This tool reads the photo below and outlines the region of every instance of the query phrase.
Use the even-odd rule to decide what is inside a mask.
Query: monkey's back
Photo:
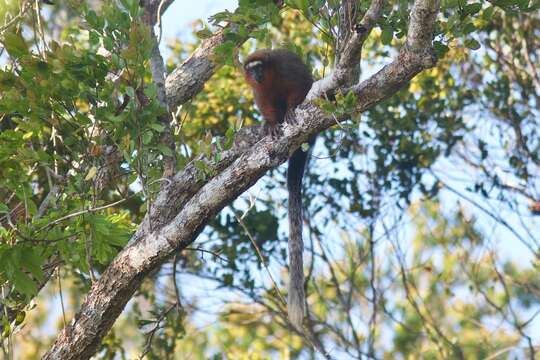
[[[291,108],[302,102],[312,86],[313,80],[310,69],[297,54],[285,49],[277,49],[271,51],[269,55],[270,61],[273,65],[275,73],[275,81],[280,82],[284,93],[287,97],[294,95],[296,103],[288,104]]]
[[[265,49],[256,51],[247,57],[246,63],[259,60],[263,62],[270,70],[271,74],[271,79],[266,80],[264,84],[259,87],[254,88],[255,92],[265,94],[257,94],[257,102],[259,106],[269,107],[268,102],[273,102],[272,107],[277,107],[284,103],[287,105],[287,110],[294,107],[302,102],[312,86],[313,80],[310,69],[297,54],[286,49],[276,49],[274,50]]]

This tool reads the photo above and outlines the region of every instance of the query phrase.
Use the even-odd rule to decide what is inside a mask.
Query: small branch
[[[67,215],[51,222],[37,230],[37,232],[41,232],[45,229],[62,222],[71,218],[79,216],[84,214],[89,213],[100,211],[120,204],[128,200],[130,197],[128,197],[109,204],[93,208],[78,211]]]
[[[202,253],[206,253],[210,254],[214,257],[218,259],[227,263],[229,263],[229,260],[218,253],[214,251],[213,251],[198,247],[196,248],[191,247],[187,247],[183,250],[196,251],[198,251]]]
[[[143,351],[139,356],[138,359],[140,360],[142,359],[150,352],[152,344],[153,338],[154,337],[156,332],[161,328],[161,323],[172,310],[176,308],[176,304],[171,304],[168,308],[163,311],[158,318],[154,320],[154,326],[147,333],[147,337]]]
[[[378,291],[376,285],[377,278],[376,277],[376,263],[375,250],[376,242],[374,239],[374,225],[372,222],[369,226],[369,243],[370,265],[370,270],[369,281],[372,294],[372,314],[368,324],[369,328],[369,332],[367,341],[368,343],[368,354],[374,358],[375,358],[375,347],[376,333],[378,305]]]
[[[370,34],[377,21],[381,17],[385,2],[384,0],[372,0],[370,6],[364,15],[359,24],[350,24],[353,26],[351,36],[344,49],[338,66],[344,68],[349,68],[358,64],[360,60],[360,55],[363,45]]]
[[[30,1],[26,2],[25,2],[23,7],[20,12],[0,28],[0,34],[1,34],[10,27],[14,24],[21,19],[26,12],[31,6],[31,2]]]
[[[170,150],[172,155],[167,155],[163,154],[164,166],[163,177],[170,177],[175,173],[176,165],[176,158],[174,154],[176,153],[175,145],[171,130],[172,115],[169,108],[165,88],[165,78],[166,72],[163,59],[159,49],[159,41],[155,33],[154,28],[155,18],[160,19],[160,11],[163,7],[164,0],[162,0],[157,7],[149,7],[145,8],[146,14],[145,18],[150,19],[151,33],[154,44],[150,61],[150,68],[152,75],[153,82],[157,90],[157,98],[161,106],[166,109],[165,114],[159,117],[159,121],[164,127],[164,131],[161,140]]]
[[[256,252],[268,275],[273,285],[275,291],[283,306],[286,306],[286,302],[282,295],[276,282],[266,263],[258,246],[254,238],[242,219],[238,216],[235,209],[231,205],[231,209],[236,219],[241,226],[251,242],[256,251]]]
[[[59,184],[55,184],[49,192],[39,207],[38,212],[35,216],[34,219],[38,219],[42,217],[49,206],[56,198],[59,192],[60,188]]]
[[[60,300],[62,313],[62,314],[63,325],[65,329],[67,326],[66,315],[64,301],[62,288],[61,277],[61,268],[59,267],[58,266],[57,271],[58,288]]]

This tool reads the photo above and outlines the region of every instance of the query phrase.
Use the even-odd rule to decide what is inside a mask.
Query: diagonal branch
[[[358,81],[359,67],[361,56],[361,51],[366,39],[367,39],[376,23],[381,16],[383,11],[385,0],[372,0],[370,6],[359,23],[351,21],[347,23],[353,27],[342,31],[349,30],[348,35],[344,38],[348,41],[342,45],[336,68],[330,75],[314,84],[314,85],[308,96],[308,100],[314,99],[336,91],[340,87],[352,85]],[[346,5],[350,1],[344,1]]]
[[[151,68],[158,90],[166,89],[176,95],[167,100],[164,92],[159,94],[159,99],[162,104],[169,100],[169,105],[178,106],[188,101],[201,91],[205,82],[222,66],[212,61],[216,48],[225,42],[225,30],[221,29],[212,37],[203,41],[199,47],[190,58],[176,68],[167,78],[163,80],[163,61],[156,46],[151,61]],[[108,187],[119,173],[119,165],[123,158],[122,153],[114,146],[105,146],[103,151],[105,160],[103,166],[99,168],[95,179],[96,189],[100,192]],[[171,199],[177,199],[185,187],[191,190],[183,194],[192,194],[197,190],[196,167],[192,164],[185,169],[183,177],[174,186],[170,186],[161,193],[160,197],[167,196]],[[183,202],[172,202],[152,204],[152,221],[158,225],[168,222],[173,217],[172,212],[177,211]],[[148,0],[145,5],[145,21],[154,25],[158,10],[162,15],[174,0]],[[38,289],[43,288],[49,280],[59,262],[52,256],[43,268],[44,273],[48,275],[38,283]],[[190,72],[194,77],[198,77],[198,88],[192,87],[192,76],[182,75]],[[17,312],[9,311],[8,321],[12,321]],[[240,46],[245,39],[235,42],[235,46]],[[227,161],[222,161],[221,166],[228,166]],[[139,238],[141,231],[135,234],[134,239]],[[170,160],[168,168],[174,168]],[[142,224],[149,224],[147,220]],[[246,143],[252,144],[252,140]],[[0,305],[0,311],[4,307]],[[172,148],[171,143],[166,140]]]
[[[214,36],[202,42],[200,46],[189,59],[182,64],[165,79],[161,80],[160,75],[162,71],[163,62],[159,53],[154,52],[153,57],[151,62],[153,77],[158,80],[157,84],[158,89],[168,89],[176,94],[169,103],[178,106],[188,101],[202,90],[204,83],[219,69],[221,65],[212,62],[212,58],[215,53],[215,49],[225,42],[224,31],[223,29],[217,32]],[[103,166],[99,168],[95,179],[96,189],[100,192],[108,187],[119,173],[119,165],[123,158],[121,152],[114,146],[105,146],[103,151],[105,160]],[[150,15],[147,21],[153,23],[158,8],[162,14],[174,0],[149,0],[147,5],[151,7],[146,13]],[[199,77],[198,81],[199,85],[197,89],[191,87],[191,77],[180,75],[189,72]],[[43,281],[38,284],[39,289],[43,288],[51,276],[46,276]],[[160,213],[164,213],[157,204],[157,210],[154,209],[155,205],[152,207],[153,214]],[[195,171],[193,166],[184,172],[186,174],[191,174]],[[52,274],[55,270],[47,267],[42,270]],[[177,199],[177,193],[173,193],[170,198]],[[163,222],[169,221],[171,217],[165,216]],[[160,96],[160,101],[167,101],[164,96]],[[240,46],[244,41],[238,41],[235,45]],[[178,209],[178,205],[176,204],[170,209]]]
[[[373,0],[370,5],[364,16],[358,24],[352,24],[353,26],[348,41],[343,50],[338,65],[338,67],[345,70],[352,75],[356,75],[355,78],[359,78],[356,74],[359,68],[358,64],[359,64],[361,57],[361,51],[363,46],[371,31],[382,14],[385,1],[383,0]]]
[[[165,85],[170,107],[173,108],[183,104],[192,98],[202,90],[205,83],[223,64],[215,61],[216,49],[226,42],[226,34],[233,30],[231,26],[227,26],[215,32],[210,38],[204,40],[196,50],[178,67],[171,73],[167,77]],[[235,46],[241,45],[248,37],[243,37],[235,42]]]
[[[249,140],[257,142],[246,150],[241,146],[230,151],[224,160],[211,164],[217,170],[215,175],[201,181],[195,166],[190,166],[174,177],[169,189],[164,189],[155,203],[162,213],[174,216],[170,221],[163,222],[163,226],[154,227],[146,226],[148,220],[143,223],[126,248],[120,253],[90,290],[79,312],[67,327],[61,332],[49,351],[45,354],[44,359],[87,359],[95,353],[102,338],[108,331],[146,275],[166,261],[178,251],[190,245],[207,224],[219,211],[251,186],[269,170],[286,161],[289,155],[310,137],[334,125],[336,120],[311,103],[303,103],[295,113],[299,122],[296,126],[284,126],[284,136],[276,140],[254,136]],[[431,46],[435,19],[438,9],[438,0],[417,0],[413,7],[409,34],[410,38],[395,60],[369,79],[351,88],[359,100],[356,110],[363,111],[393,94],[419,72],[435,64]],[[172,211],[165,206],[168,202],[167,193],[181,204]],[[192,78],[189,74],[179,74],[185,78]],[[177,102],[182,97],[173,97]]]

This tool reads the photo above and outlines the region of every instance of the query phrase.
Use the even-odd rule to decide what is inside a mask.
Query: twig
[[[230,207],[235,217],[245,232],[254,247],[259,258],[270,278],[273,285],[274,289],[282,304],[282,305],[286,306],[286,302],[281,293],[276,282],[269,269],[263,257],[261,252],[252,235],[242,219],[238,216],[235,209],[231,205]]]
[[[61,302],[62,317],[64,328],[65,330],[67,326],[67,324],[65,310],[63,295],[60,272],[61,268],[59,266],[57,269],[57,277],[59,290],[60,304]]]
[[[30,2],[26,2],[20,12],[15,16],[7,23],[1,27],[0,28],[0,34],[1,34],[10,27],[22,17],[26,12],[30,6]]]
[[[55,220],[51,222],[37,230],[38,233],[45,229],[52,226],[69,219],[74,217],[88,213],[95,212],[109,208],[120,204],[132,198],[141,192],[145,192],[141,190],[132,194],[131,196],[121,199],[115,202],[109,204],[88,209],[75,212]],[[169,184],[171,183],[171,180],[164,178],[160,178],[151,182],[146,186],[150,186],[158,182],[163,181]]]
[[[198,251],[205,253],[208,253],[217,258],[223,261],[228,263],[229,261],[228,259],[221,256],[220,254],[210,250],[204,249],[199,247],[195,248],[190,247],[186,247],[185,250]]]

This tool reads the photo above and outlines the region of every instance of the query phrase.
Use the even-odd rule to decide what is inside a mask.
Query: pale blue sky
[[[237,7],[238,0],[198,0],[196,1],[176,1],[171,5],[162,18],[163,30],[163,39],[160,46],[166,58],[168,54],[165,48],[168,39],[179,37],[183,39],[189,39],[191,32],[191,23],[197,19],[201,19],[207,22],[209,16],[226,9],[233,11]]]

